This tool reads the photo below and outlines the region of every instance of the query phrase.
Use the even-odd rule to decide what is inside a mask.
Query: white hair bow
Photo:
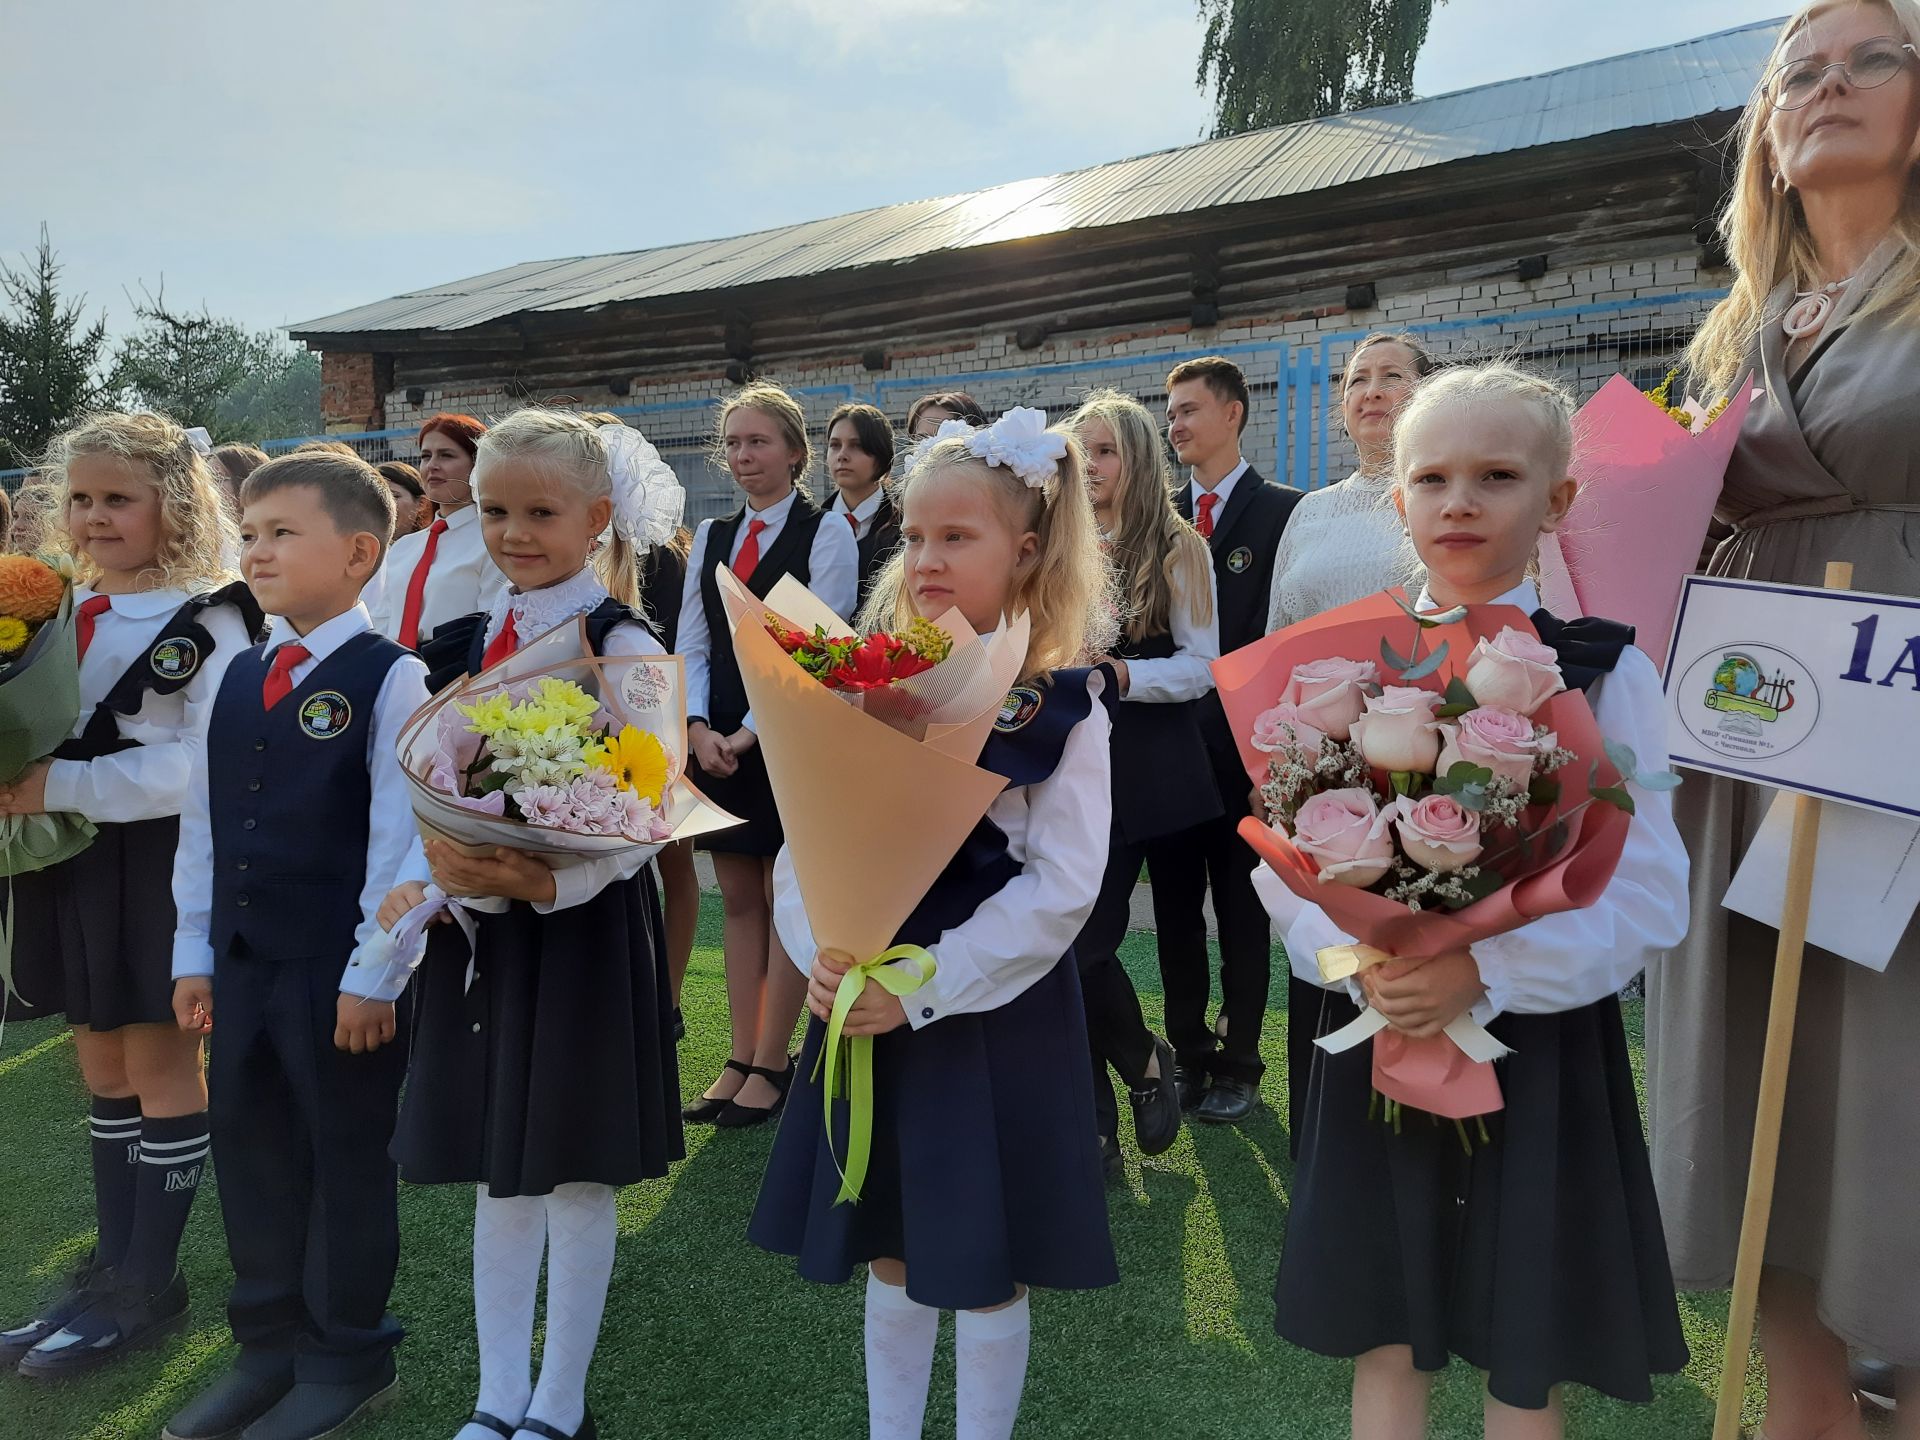
[[[203,458],[211,456],[214,448],[208,430],[203,427],[185,427],[184,433],[192,449]]]
[[[682,523],[686,496],[680,480],[654,446],[632,427],[615,423],[596,427],[608,450],[614,504],[613,529],[637,549],[646,549],[669,541]]]
[[[989,427],[970,433],[969,451],[990,465],[1008,468],[1031,488],[1042,488],[1058,474],[1057,463],[1068,452],[1065,436],[1048,429],[1045,411],[1031,407],[1013,407]]]
[[[971,437],[976,429],[967,421],[954,417],[941,422],[934,433],[919,440],[907,454],[901,469],[902,478],[909,476],[923,463],[927,455],[934,446],[944,440],[957,437]]]

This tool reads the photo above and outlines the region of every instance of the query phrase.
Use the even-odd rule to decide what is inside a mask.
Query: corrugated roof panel
[[[1673,122],[1741,107],[1757,82],[1781,21],[1775,19],[1661,48],[1398,105],[1317,119],[963,194],[909,202],[732,237],[608,255],[530,262],[364,305],[291,328],[308,336],[373,331],[455,330],[530,311],[565,311],[624,301],[687,295],[840,270],[903,262],[936,253],[1295,195],[1470,158]]]

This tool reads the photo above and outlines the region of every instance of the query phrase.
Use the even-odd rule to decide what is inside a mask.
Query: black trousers
[[[1083,995],[1094,1078],[1095,1109],[1099,1132],[1109,1138],[1117,1137],[1117,1102],[1107,1071],[1110,1065],[1130,1087],[1141,1083],[1153,1053],[1154,1037],[1146,1025],[1138,996],[1117,954],[1127,932],[1131,899],[1146,849],[1145,843],[1126,844],[1117,834],[1111,836],[1107,863],[1096,903],[1074,946]]]
[[[1147,856],[1165,997],[1167,1035],[1180,1064],[1228,1078],[1257,1082],[1264,1072],[1258,1046],[1269,992],[1271,960],[1268,917],[1251,883],[1255,854],[1238,836],[1235,827],[1247,811],[1245,776],[1236,792],[1221,784],[1226,816],[1148,843]],[[1203,905],[1210,889],[1218,924],[1223,1005],[1228,1031],[1223,1043],[1217,1038],[1208,1013],[1210,973]]]
[[[397,1169],[388,1155],[407,1056],[407,1019],[401,1015],[396,1041],[362,1056],[338,1050],[333,1041],[343,961],[337,954],[321,958],[222,958],[216,962],[213,1040],[209,1074],[211,1125],[221,1204],[235,1280],[227,1311],[244,1367],[258,1374],[290,1371],[301,1381],[344,1384],[373,1373],[404,1333],[387,1308],[398,1260]]]

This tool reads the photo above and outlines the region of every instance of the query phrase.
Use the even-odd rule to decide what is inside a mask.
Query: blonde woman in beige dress
[[[1695,391],[1722,395],[1750,370],[1759,389],[1726,476],[1718,517],[1734,528],[1710,565],[1712,574],[1819,586],[1828,560],[1851,560],[1858,590],[1920,595],[1920,63],[1920,5],[1914,0],[1823,0],[1790,20],[1742,124],[1739,173],[1722,224],[1738,278],[1691,348]],[[1865,1436],[1848,1377],[1848,1346],[1900,1367],[1899,1436],[1920,1438],[1920,927],[1910,926],[1883,975],[1812,947],[1807,953],[1760,1306],[1760,1331],[1768,1372],[1767,1440]],[[1648,972],[1649,1111],[1655,1172],[1675,1275],[1684,1289],[1718,1289],[1730,1284],[1747,1172],[1776,930],[1720,908],[1728,880],[1774,796],[1731,780],[1689,774],[1675,809],[1692,857],[1693,927],[1687,944]]]

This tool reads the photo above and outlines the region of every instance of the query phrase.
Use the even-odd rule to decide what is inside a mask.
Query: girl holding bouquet
[[[1378,1440],[1424,1435],[1429,1376],[1457,1354],[1487,1373],[1486,1427],[1489,1437],[1560,1436],[1560,1385],[1573,1380],[1625,1400],[1650,1400],[1650,1374],[1677,1372],[1686,1360],[1617,997],[1618,989],[1687,931],[1687,865],[1666,794],[1632,786],[1634,811],[1617,868],[1598,901],[1445,954],[1399,957],[1360,972],[1364,998],[1397,1032],[1427,1038],[1467,1013],[1513,1050],[1499,1066],[1505,1108],[1485,1117],[1489,1141],[1465,1147],[1454,1127],[1413,1114],[1391,1127],[1370,1115],[1370,1049],[1314,1053],[1305,1129],[1276,1294],[1278,1334],[1316,1353],[1356,1358],[1352,1433]],[[1625,627],[1591,619],[1564,624],[1542,611],[1528,572],[1539,535],[1559,526],[1576,489],[1569,477],[1571,398],[1558,387],[1502,364],[1446,371],[1415,391],[1395,424],[1395,500],[1429,576],[1420,609],[1502,603],[1529,613],[1544,644],[1504,635],[1498,663],[1523,687],[1542,675],[1586,691],[1602,733],[1647,757],[1665,756],[1665,713],[1659,679]],[[1335,834],[1311,801],[1295,816],[1294,842],[1328,865],[1323,882],[1388,838],[1362,825]],[[1350,943],[1317,906],[1296,904],[1285,940],[1297,974],[1318,981],[1317,951]],[[1420,807],[1399,821],[1402,844],[1457,842],[1460,835],[1422,835]]]
[[[1108,730],[1117,687],[1112,667],[1067,668],[1113,643],[1106,577],[1077,445],[1034,410],[1017,409],[988,429],[934,443],[904,488],[902,549],[878,579],[860,629],[893,631],[956,608],[983,635],[1024,610],[1033,624],[1024,668],[976,762],[1009,782],[894,939],[929,949],[937,968],[904,1002],[874,983],[851,1008],[844,1033],[873,1037],[874,1113],[869,1170],[858,1203],[835,1204],[840,1181],[815,1066],[845,962],[817,951],[789,854],[776,864],[776,921],[806,985],[812,1022],[748,1236],[768,1250],[797,1256],[803,1277],[838,1285],[865,1263],[868,1408],[873,1437],[920,1436],[940,1309],[956,1311],[958,1435],[973,1440],[1010,1436],[1020,1403],[1030,1342],[1027,1287],[1084,1289],[1116,1282],[1098,1155],[1085,1021],[1072,946],[1093,908],[1104,867],[1110,808]]]
[[[1110,1172],[1118,1169],[1117,1116],[1105,1068],[1110,1064],[1128,1085],[1138,1146],[1147,1156],[1165,1151],[1177,1136],[1181,1107],[1174,1085],[1175,1051],[1147,1028],[1134,988],[1118,958],[1148,841],[1168,839],[1223,812],[1193,702],[1214,688],[1209,664],[1220,656],[1212,566],[1206,544],[1172,503],[1173,482],[1157,427],[1143,405],[1117,392],[1105,389],[1090,396],[1067,422],[1085,451],[1090,499],[1125,600],[1126,626],[1111,654],[1119,693],[1111,735],[1112,825],[1106,866],[1094,912],[1074,945],[1088,1012],[1103,1158]]]
[[[46,1311],[0,1335],[0,1360],[31,1376],[62,1376],[95,1367],[186,1319],[187,1297],[176,1256],[209,1146],[200,1038],[182,1034],[172,1017],[172,873],[191,745],[199,743],[227,664],[250,645],[263,617],[221,558],[237,551],[237,535],[216,482],[184,430],[158,413],[94,416],[57,438],[49,461],[79,579],[74,595],[82,709],[71,738],[0,791],[0,814],[73,812],[99,827],[91,846],[61,864],[13,879],[17,994],[35,1008],[67,1016],[87,1087],[98,1237],[92,1252]]]
[[[802,410],[791,394],[771,384],[750,384],[722,406],[716,450],[744,496],[742,508],[720,519],[700,522],[688,562],[677,638],[685,666],[692,781],[706,796],[745,823],[703,837],[699,844],[711,852],[723,903],[723,943],[733,1050],[720,1076],[683,1112],[685,1120],[735,1129],[762,1124],[780,1112],[792,1081],[791,1040],[804,998],[804,978],[795,976],[772,924],[772,862],[782,843],[782,830],[735,657],[715,569],[724,563],[755,595],[764,598],[782,576],[791,574],[842,617],[853,614],[858,586],[858,547],[852,529],[837,520],[827,525],[802,483],[813,458]]]
[[[532,853],[505,848],[477,859],[437,840],[417,852],[379,914],[387,929],[425,899],[428,876],[448,894],[484,896],[471,949],[458,927],[436,927],[417,978],[413,1054],[393,1154],[411,1183],[477,1185],[474,1268],[480,1371],[479,1401],[459,1440],[594,1435],[584,1392],[616,1249],[615,1189],[665,1172],[683,1153],[660,905],[642,846],[554,871]],[[633,606],[640,486],[653,471],[610,473],[609,441],[588,423],[564,412],[527,408],[491,428],[479,443],[475,473],[481,529],[490,554],[511,582],[473,641],[469,674],[498,662],[552,628],[584,616],[592,650],[601,655],[654,655],[664,650]],[[542,1257],[547,1258],[547,1327],[537,1388],[529,1380],[531,1339]],[[611,518],[614,539],[593,554]]]

